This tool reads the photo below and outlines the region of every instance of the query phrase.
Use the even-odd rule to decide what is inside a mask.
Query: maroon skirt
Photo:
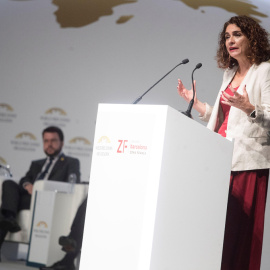
[[[263,237],[265,208],[269,173],[269,169],[263,169],[261,170],[257,170],[234,172],[231,173],[226,222],[223,248],[223,252],[221,270],[260,270]]]

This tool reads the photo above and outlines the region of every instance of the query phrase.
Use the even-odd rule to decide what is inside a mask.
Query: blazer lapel
[[[235,68],[231,70],[227,70],[224,76],[222,84],[217,96],[213,109],[212,113],[207,126],[210,130],[214,131],[215,129],[218,117],[219,108],[220,100],[220,96],[222,91],[226,90],[227,86],[228,86],[235,74],[236,70],[236,68]]]
[[[41,173],[43,167],[47,159],[45,158],[46,159],[39,160],[39,161],[35,163],[35,174],[34,178],[36,181],[36,179]]]
[[[236,137],[240,134],[239,130],[243,129],[242,124],[239,123],[240,120],[241,122],[242,117],[245,113],[239,109],[235,107],[232,106],[230,109],[227,126],[227,137],[235,138]],[[248,71],[245,77],[239,87],[237,91],[239,94],[243,95],[243,89],[250,78],[250,77],[253,72],[255,65],[252,65]],[[248,86],[247,88],[247,93],[248,91]]]
[[[246,83],[249,79],[254,69],[255,65],[253,64],[248,71],[242,82],[239,87],[239,90],[238,88],[237,92],[242,95],[243,93],[243,89],[246,84]]]

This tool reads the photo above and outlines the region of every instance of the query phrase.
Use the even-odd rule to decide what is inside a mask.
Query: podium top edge
[[[121,104],[105,103],[100,103],[99,102],[98,107],[106,107],[110,108],[115,107],[113,108],[117,107],[122,108],[126,107],[124,108],[131,107],[129,108],[141,107],[158,108],[171,108],[175,110],[177,110],[173,108],[168,105],[150,104]]]

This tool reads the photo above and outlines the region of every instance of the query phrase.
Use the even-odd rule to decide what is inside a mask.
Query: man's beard
[[[46,151],[45,152],[46,155],[50,157],[55,157],[56,156],[61,152],[62,148],[55,150],[54,153],[50,154]]]

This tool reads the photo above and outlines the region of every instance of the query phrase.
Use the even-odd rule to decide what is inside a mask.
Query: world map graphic
[[[133,4],[139,1],[135,0],[131,1],[127,0],[109,0],[111,1],[103,0],[54,0],[51,2],[59,8],[55,13],[57,21],[62,28],[69,27],[80,27],[91,24],[99,20],[103,16],[113,15],[113,8],[120,5],[129,4]],[[189,7],[196,10],[200,8],[207,7],[218,7],[223,9],[229,12],[235,13],[238,15],[247,15],[259,21],[255,16],[264,18],[268,16],[258,11],[258,7],[252,4],[251,5],[248,1],[238,0],[177,0],[183,3]],[[126,23],[128,21],[136,15],[130,14],[124,14],[115,22],[118,24]]]
[[[52,0],[53,5],[57,6],[57,9],[54,13],[57,22],[61,28],[69,28],[67,27],[77,28],[89,25],[98,21],[102,16],[109,16],[113,14],[113,8],[121,5],[134,4],[138,3],[138,0]],[[181,2],[190,8],[205,13],[203,8],[208,7],[217,7],[238,15],[247,15],[260,22],[259,18],[266,18],[268,16],[262,12],[258,11],[258,7],[247,0],[208,0],[171,0]],[[137,14],[124,14],[116,20],[116,24],[122,24],[127,22],[133,18]],[[19,2],[26,1],[27,0],[15,0]]]

